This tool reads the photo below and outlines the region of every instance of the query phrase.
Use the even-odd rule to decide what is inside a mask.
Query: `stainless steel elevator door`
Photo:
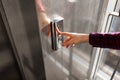
[[[13,51],[19,67],[20,72],[23,78],[23,80],[46,80],[45,74],[44,67],[43,59],[41,46],[39,32],[39,28],[37,20],[37,15],[35,5],[35,0],[1,0],[0,3],[0,11],[2,15],[3,20],[5,24],[5,27],[7,31],[10,41]],[[16,79],[12,79],[10,80],[14,80]]]
[[[8,36],[4,23],[2,17],[0,13],[0,80],[22,80],[22,76],[21,76],[17,61],[16,60],[14,53],[12,49],[12,47],[9,39]]]
[[[56,51],[52,51],[51,48],[50,43],[50,39],[46,37],[43,35],[43,37],[45,37],[42,41],[43,49],[44,49],[44,53],[46,53],[44,57],[45,61],[46,74],[48,75],[48,80],[59,80],[63,79],[78,80],[84,80],[88,78],[88,72],[90,68],[90,65],[92,53],[92,47],[88,44],[84,44],[76,45],[76,46],[72,48],[68,48],[62,47]],[[45,7],[47,13],[50,19],[53,19],[53,17],[58,16],[60,16],[64,18],[64,31],[74,32],[87,33],[94,32],[92,31],[97,32],[101,15],[104,2],[103,0],[42,0]],[[53,75],[49,75],[49,71],[51,71],[51,74],[55,74],[56,75],[56,79],[54,79],[54,77]],[[53,78],[49,78],[49,76],[53,76]],[[51,63],[53,65],[48,65]]]

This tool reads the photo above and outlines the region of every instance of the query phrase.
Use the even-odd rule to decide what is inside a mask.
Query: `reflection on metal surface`
[[[70,2],[76,2],[78,0],[67,0]]]
[[[81,32],[87,33],[95,31],[97,31],[99,24],[100,18],[102,11],[104,1],[102,0],[88,0],[90,1],[82,0],[43,0],[43,2],[45,6],[47,13],[52,20],[55,18],[52,18],[56,15],[62,16],[64,19],[64,31],[77,32]],[[50,50],[50,46],[47,46],[50,44],[50,40],[44,36],[42,37],[46,38],[42,40],[42,44],[44,51],[48,53],[47,55],[49,56],[49,55],[51,56],[64,67],[69,71],[71,76],[72,75],[71,79],[76,80],[83,80],[89,77],[88,76],[89,65],[91,61],[91,57],[92,47],[87,44],[76,45],[73,50],[73,52],[69,51],[72,49],[70,48],[66,49],[65,47],[63,50],[63,47],[55,51]],[[56,75],[63,76],[63,75],[59,75],[56,70],[56,73],[52,73]],[[67,78],[68,78],[69,74],[68,76],[65,75]],[[46,73],[48,73],[50,72],[46,71]],[[75,56],[77,56],[77,60],[76,58]],[[44,57],[45,59],[47,58],[45,57]],[[47,61],[44,62],[47,63]],[[59,78],[56,79],[59,80]],[[80,61],[82,60],[83,62]],[[71,54],[72,52],[72,56]],[[55,63],[54,65],[56,65]],[[49,69],[45,69],[47,70]],[[48,80],[50,80],[49,78]],[[97,7],[94,7],[95,6]],[[86,67],[83,67],[84,66]],[[61,70],[62,72],[62,69]]]

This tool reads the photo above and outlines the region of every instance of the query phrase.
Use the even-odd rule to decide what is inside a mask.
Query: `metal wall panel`
[[[2,19],[1,12],[0,14],[0,80],[22,80],[22,78],[20,74],[19,68],[15,58],[15,55],[13,53],[12,47],[7,34],[7,31],[6,31],[4,23]]]
[[[97,32],[100,27],[99,26],[99,22],[101,22],[100,17],[101,19],[102,14],[106,13],[104,11],[103,13],[103,8],[106,9],[106,7],[103,7],[104,1],[105,0],[42,0],[45,7],[46,11],[48,15],[51,20],[54,19],[55,16],[60,16],[64,18],[64,31],[73,32],[88,33],[93,32]],[[54,67],[56,64],[58,68],[54,71],[56,72],[52,71],[51,73],[56,75],[57,77],[56,79],[52,78],[53,79],[48,78],[48,80],[62,80],[59,78],[60,75],[62,77],[60,78],[67,79],[66,78],[70,80],[83,80],[88,79],[89,75],[91,75],[91,73],[87,73],[91,71],[91,67],[90,65],[92,62],[92,52],[93,48],[88,44],[85,44],[75,45],[75,47],[72,47],[68,48],[62,47],[56,51],[51,51],[51,50],[48,44],[49,44],[49,40],[48,38],[45,38],[46,39],[42,41],[43,49],[44,49],[44,53],[46,52],[44,59],[45,57],[45,59],[49,57],[52,58],[51,64],[54,63],[54,65],[49,65],[51,66],[49,67]],[[45,65],[47,77],[48,75],[50,70],[53,70],[50,68],[46,67],[49,59],[49,64],[50,62],[49,58],[48,60],[45,60]],[[48,43],[47,44],[47,39],[48,39]],[[50,76],[52,76],[51,74]]]
[[[36,12],[34,0],[1,0],[4,8],[2,12],[3,12],[2,16],[4,17],[4,21],[6,24],[6,28],[9,35],[10,40],[12,44],[13,49],[17,59],[18,64],[22,74],[25,79],[26,80],[46,80],[45,75],[43,59],[41,46],[39,34],[39,28],[38,26]],[[6,16],[6,21],[5,19]]]

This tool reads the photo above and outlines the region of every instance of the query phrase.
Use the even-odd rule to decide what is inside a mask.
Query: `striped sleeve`
[[[120,49],[120,32],[111,32],[109,33],[90,33],[89,38],[89,43],[94,47],[107,48],[116,49]]]

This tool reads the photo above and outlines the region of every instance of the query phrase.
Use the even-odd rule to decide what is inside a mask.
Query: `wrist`
[[[46,13],[45,12],[41,12],[40,14],[39,12],[39,17],[40,21],[44,21],[43,22],[47,20],[48,22],[49,20],[47,19],[49,19]]]
[[[41,18],[46,18],[47,16],[48,15],[44,12],[40,12],[39,15]]]
[[[40,14],[39,12],[39,20],[41,27],[42,28],[48,25],[49,23],[50,25],[50,20],[45,12],[41,12]]]
[[[89,34],[85,34],[84,36],[84,40],[85,42],[89,42]]]
[[[89,42],[89,34],[82,34],[81,40],[83,41],[81,41],[82,43]]]

